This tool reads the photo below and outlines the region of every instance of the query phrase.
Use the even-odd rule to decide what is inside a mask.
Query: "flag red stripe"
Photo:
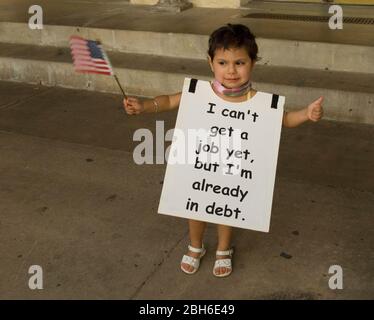
[[[85,73],[92,73],[106,75],[113,75],[113,73],[108,71],[109,72],[102,71],[98,71],[94,69],[75,69],[76,72]]]
[[[92,59],[89,57],[73,57],[73,61],[74,63],[78,63],[82,61],[83,62],[90,62],[99,65],[107,65],[109,67],[111,66],[104,60],[98,60]]]
[[[97,69],[103,70],[107,70],[109,71],[112,69],[108,68],[110,67],[97,65],[90,63],[78,63],[80,64],[74,63],[74,65],[76,68],[81,67],[93,67]]]

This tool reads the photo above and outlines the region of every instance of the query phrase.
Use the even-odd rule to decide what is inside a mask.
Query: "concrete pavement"
[[[136,144],[131,137],[136,128],[155,130],[155,120],[165,120],[165,130],[174,127],[176,112],[131,117],[122,112],[120,95],[0,82],[0,285],[0,299],[298,299],[374,299],[374,215],[374,159],[373,126],[329,121],[305,124],[295,129],[283,129],[278,164],[270,234],[237,229],[234,234],[235,253],[233,274],[228,279],[216,279],[212,274],[217,233],[213,226],[208,227],[205,241],[208,251],[197,274],[189,277],[179,270],[179,263],[188,243],[186,220],[156,214],[166,165],[134,165],[132,151]],[[32,291],[28,287],[30,265],[41,265],[44,273],[44,289]],[[330,265],[341,265],[345,281],[343,290],[331,290],[328,285]]]

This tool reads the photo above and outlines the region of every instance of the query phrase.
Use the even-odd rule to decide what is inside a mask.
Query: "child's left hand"
[[[310,104],[307,108],[307,115],[309,119],[310,120],[316,122],[320,120],[322,118],[323,114],[323,108],[322,106],[323,98],[322,96]]]

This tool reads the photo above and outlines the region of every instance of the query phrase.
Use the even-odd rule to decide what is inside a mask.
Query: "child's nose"
[[[235,73],[236,72],[236,68],[235,65],[231,65],[230,63],[228,71],[230,73]]]

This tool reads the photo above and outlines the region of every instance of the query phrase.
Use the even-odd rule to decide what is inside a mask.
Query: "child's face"
[[[254,65],[245,48],[241,47],[242,48],[231,48],[227,49],[221,48],[216,50],[213,60],[213,62],[209,56],[209,62],[211,69],[214,74],[215,79],[225,86],[227,88],[236,88],[241,86],[250,80],[251,76],[251,72]]]

